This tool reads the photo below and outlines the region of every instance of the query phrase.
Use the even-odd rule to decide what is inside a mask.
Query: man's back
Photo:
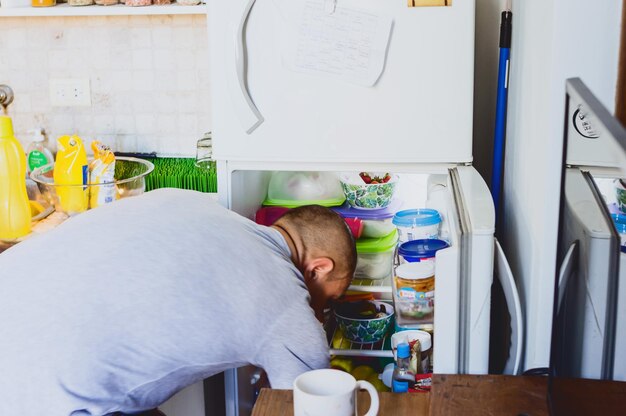
[[[21,244],[0,255],[0,409],[0,414],[104,414],[116,411],[128,412],[154,407],[183,386],[228,368],[250,362],[267,368],[274,387],[286,387],[298,372],[326,365],[327,355],[323,333],[308,305],[308,292],[300,274],[291,261],[289,249],[279,231],[259,226],[213,203],[208,196],[193,192],[168,190],[156,191],[81,214],[51,232]]]

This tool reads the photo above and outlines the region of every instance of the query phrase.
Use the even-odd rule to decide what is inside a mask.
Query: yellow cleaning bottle
[[[31,212],[26,187],[25,177],[26,173],[26,159],[24,151],[19,141],[15,138],[11,119],[7,116],[0,116],[0,239],[7,240],[13,240],[29,234],[31,230]]]
[[[88,209],[88,191],[87,186],[88,180],[88,168],[86,152],[82,139],[77,136],[62,136],[57,139],[57,154],[55,163],[53,177],[56,188],[57,195],[61,209],[69,215],[77,214]]]

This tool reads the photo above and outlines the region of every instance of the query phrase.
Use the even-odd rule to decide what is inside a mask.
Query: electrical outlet
[[[91,106],[90,83],[88,78],[75,78],[71,79],[50,79],[50,97],[51,105],[63,107],[72,106]]]

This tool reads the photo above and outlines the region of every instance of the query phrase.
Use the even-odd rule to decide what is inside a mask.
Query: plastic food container
[[[344,218],[357,218],[363,221],[364,226],[362,236],[364,238],[381,238],[386,236],[393,232],[395,227],[392,221],[393,217],[401,204],[399,201],[393,201],[390,205],[385,208],[374,210],[363,210],[351,207],[347,202],[340,207],[332,208]]]
[[[611,214],[615,228],[620,235],[621,243],[621,249],[620,247],[621,252],[626,253],[626,214]]]
[[[427,323],[432,323],[434,317],[435,297],[435,272],[434,263],[430,261],[425,262],[411,263],[406,263],[398,266],[395,271],[393,290],[393,296],[399,325]]]
[[[383,183],[369,184],[365,183],[358,174],[345,174],[341,176],[341,185],[347,201],[349,205],[355,208],[364,210],[379,209],[387,207],[391,203],[398,178],[397,175],[390,175],[391,179],[387,182]]]
[[[439,235],[439,228],[441,221],[441,217],[438,211],[433,209],[421,208],[419,209],[410,209],[397,212],[393,218],[393,224],[397,227],[399,235],[399,241],[402,242],[421,239],[437,239]]]
[[[398,237],[395,230],[384,238],[370,239],[360,239],[356,241],[357,259],[357,263],[354,277],[358,279],[370,279],[374,280],[383,279],[391,273],[393,261],[393,256]]]
[[[255,218],[255,222],[260,225],[271,226],[284,214],[292,208],[273,206],[268,207],[261,207],[256,213]],[[350,230],[354,238],[360,238],[363,230],[363,221],[357,218],[343,218],[350,229]]]
[[[319,205],[328,207],[342,205],[345,199],[339,180],[334,173],[326,172],[282,172],[273,172],[269,182],[267,198],[263,203],[264,206],[280,206],[290,208],[306,205]]]
[[[449,247],[449,244],[445,241],[437,239],[422,239],[418,240],[414,240],[402,243],[399,248],[398,253],[405,262],[435,261],[436,252]]]

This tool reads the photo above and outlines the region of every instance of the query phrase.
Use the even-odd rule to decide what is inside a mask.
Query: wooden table
[[[379,416],[392,415],[396,416],[408,415],[414,416],[425,415],[484,415],[543,416],[549,414],[547,399],[547,377],[536,376],[470,375],[434,375],[432,392],[423,394],[419,393],[405,394],[379,393],[380,401]],[[617,383],[589,380],[565,380],[560,385],[571,399],[571,407],[563,414],[572,415],[581,414],[621,415],[626,414],[626,383]],[[263,389],[253,410],[252,416],[272,416],[293,415],[292,391]],[[361,415],[369,406],[369,395],[360,391],[357,400]],[[579,398],[581,404],[575,404],[575,398]],[[603,402],[603,396],[612,399]]]

